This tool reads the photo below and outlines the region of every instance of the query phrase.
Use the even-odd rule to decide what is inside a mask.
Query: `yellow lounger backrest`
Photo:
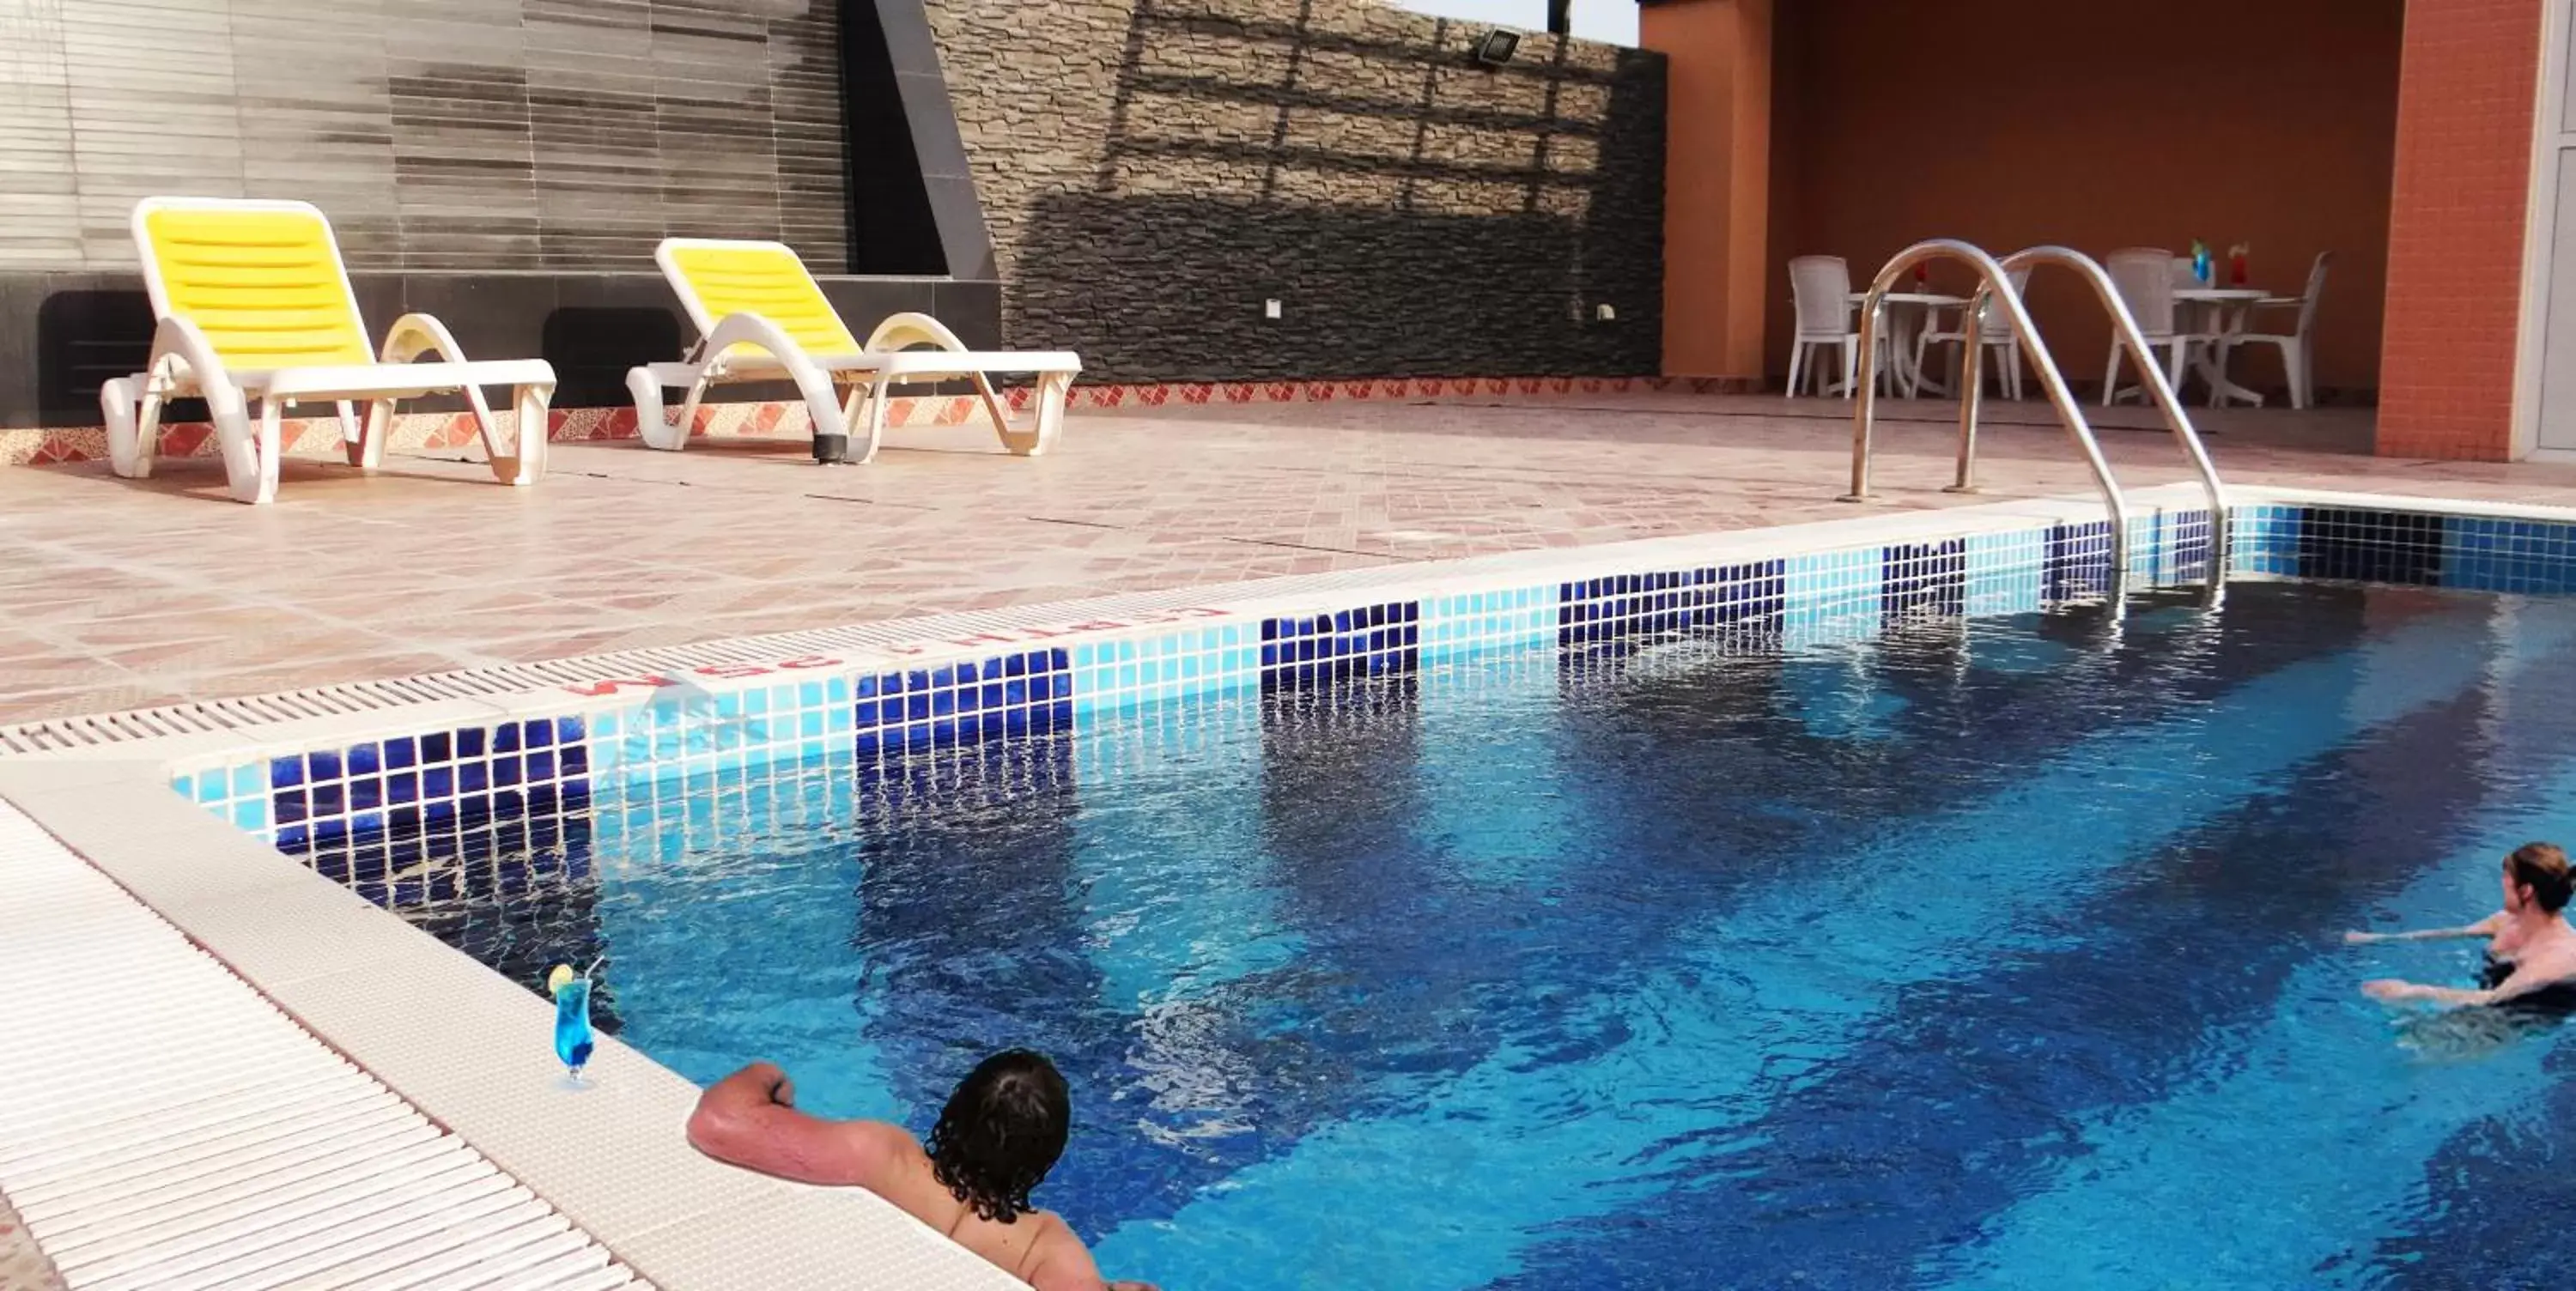
[[[766,316],[811,356],[859,353],[858,344],[792,248],[772,242],[669,239],[657,254],[703,336],[729,314],[748,312]],[[735,345],[734,353],[756,352],[756,347]]]
[[[133,229],[157,315],[188,318],[201,329],[227,367],[243,371],[331,365],[367,365],[375,360],[329,225],[319,210],[301,203],[152,198],[137,206]]]

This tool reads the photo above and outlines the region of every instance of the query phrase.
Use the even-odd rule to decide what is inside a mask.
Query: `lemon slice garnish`
[[[576,979],[578,975],[569,965],[557,965],[551,971],[547,979],[547,989],[550,996],[558,993]]]

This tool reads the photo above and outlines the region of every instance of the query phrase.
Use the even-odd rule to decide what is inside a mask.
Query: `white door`
[[[2545,0],[2548,12],[2544,28],[2546,56],[2541,84],[2523,337],[2523,371],[2517,392],[2516,455],[2531,448],[2576,453],[2576,76],[2571,76],[2571,42],[2576,42],[2576,0]]]

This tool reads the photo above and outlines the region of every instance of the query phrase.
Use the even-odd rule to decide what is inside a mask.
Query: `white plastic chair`
[[[436,393],[463,392],[498,480],[528,486],[543,474],[554,372],[542,359],[468,362],[443,324],[427,314],[406,314],[389,327],[380,351],[372,347],[332,231],[323,212],[306,202],[152,197],[134,207],[130,226],[157,325],[147,370],[103,383],[100,395],[113,469],[127,479],[152,475],[162,412],[169,400],[202,397],[216,431],[232,498],[255,505],[274,501],[283,453],[281,415],[289,404],[337,404],[349,463],[371,469],[380,466],[396,400]],[[512,386],[515,421],[505,436],[480,386]],[[362,422],[354,406],[357,400],[369,402]]]
[[[2333,252],[2321,252],[2314,261],[2303,296],[2270,298],[2255,303],[2256,310],[2297,308],[2296,328],[2289,333],[2245,332],[2229,338],[2230,347],[2249,344],[2278,346],[2294,410],[2311,408],[2315,401],[2313,379],[2313,329],[2333,258]]]
[[[1797,325],[1787,381],[1787,395],[1794,398],[1798,393],[1802,374],[1811,374],[1819,396],[1838,392],[1850,396],[1857,363],[1858,340],[1848,266],[1844,258],[1827,256],[1802,256],[1789,261]],[[1834,347],[1841,356],[1840,382],[1829,380],[1816,355],[1818,348]]]
[[[2007,312],[1990,299],[1979,320],[1980,372],[1982,378],[1984,358],[1992,355],[1998,387],[2007,398],[2018,401],[2023,398],[2022,353]],[[1926,350],[1935,346],[1949,347],[1967,344],[1963,306],[1960,325],[1956,330],[1944,330],[1930,323],[1917,338],[1913,363],[1918,375],[1924,370]],[[2007,276],[2016,296],[2025,290],[2030,277],[2029,269],[2018,269]]]
[[[2121,297],[2137,323],[2151,353],[2164,350],[2168,381],[2178,389],[2193,347],[2210,338],[2180,329],[2177,323],[2177,276],[2189,279],[2188,260],[2178,262],[2167,250],[2136,248],[2112,252],[2105,266]],[[2111,340],[2102,401],[2105,408],[2131,392],[2146,400],[2142,387],[2121,387],[2118,383],[2126,351],[2116,333]]]

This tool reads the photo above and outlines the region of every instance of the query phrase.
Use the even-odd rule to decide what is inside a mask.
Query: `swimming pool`
[[[604,953],[602,1014],[645,1053],[702,1082],[757,1056],[786,1064],[810,1108],[927,1125],[951,1081],[984,1050],[1023,1043],[1055,1055],[1076,1092],[1075,1144],[1040,1196],[1096,1243],[1108,1271],[1180,1286],[2517,1286],[2576,1254],[2576,1238],[2510,1216],[2568,1198],[2555,1040],[2402,1025],[2353,991],[2366,976],[2462,977],[2456,949],[2346,950],[2343,927],[2474,918],[2494,904],[2493,857],[2527,838],[2576,834],[2576,603],[2419,589],[2253,582],[2210,611],[2186,595],[1989,619],[1915,618],[1872,640],[1784,650],[1758,639],[1552,648],[1407,668],[1348,668],[915,754],[773,763],[681,781],[634,782],[500,843],[493,885],[408,907],[406,916],[522,982]]]
[[[2242,583],[2218,612],[2170,590],[2104,613],[2109,533],[2091,499],[2046,500],[1033,607],[336,689],[0,738],[156,743],[12,792],[343,1047],[647,1266],[759,1219],[744,1213],[667,1238],[634,1207],[701,1204],[609,1162],[668,1150],[690,1086],[754,1055],[784,1059],[821,1109],[896,1116],[917,1128],[970,1057],[1003,1042],[1047,1047],[1075,1079],[1076,1149],[1045,1191],[1118,1269],[1178,1286],[2507,1284],[2565,1253],[2547,1231],[2504,1241],[2459,1200],[2463,1181],[2553,1201],[2546,1120],[2552,1041],[2398,1026],[2351,993],[2362,977],[2452,973],[2439,951],[2346,952],[2333,938],[2348,921],[2462,919],[2493,904],[2492,855],[2555,822],[2563,594],[2576,589],[2576,513],[2277,490],[2239,500],[2226,552]],[[589,1096],[561,1089],[535,985],[551,963],[604,956],[602,1082]],[[2133,499],[2131,587],[2194,583],[2218,549],[2195,491]],[[880,1215],[811,1190],[773,1200],[849,1219],[735,1246],[886,1284]],[[266,901],[200,908],[206,883],[278,884],[277,853],[365,899],[292,875],[292,935]],[[126,827],[94,810],[150,773],[207,812]],[[389,908],[472,956],[404,931]]]

